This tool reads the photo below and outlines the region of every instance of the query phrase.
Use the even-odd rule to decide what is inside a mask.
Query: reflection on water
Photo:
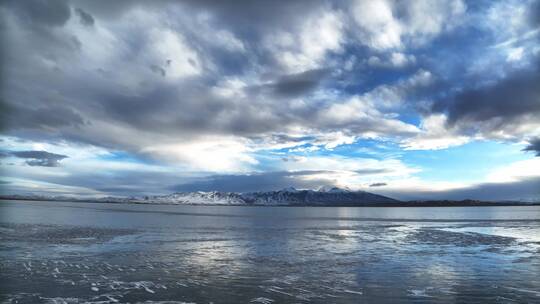
[[[0,205],[0,301],[8,303],[72,303],[83,302],[106,303],[126,302],[221,303],[356,303],[361,301],[382,303],[437,302],[463,303],[508,302],[540,302],[540,207],[404,208],[295,208],[164,206],[45,202],[20,202],[2,201]]]

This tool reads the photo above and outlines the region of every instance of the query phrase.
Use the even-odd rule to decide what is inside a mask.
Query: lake
[[[264,207],[151,205],[22,201],[0,201],[0,301],[7,303],[108,303],[127,302],[158,303],[327,303],[515,303],[540,302],[540,206],[486,207],[335,207]]]

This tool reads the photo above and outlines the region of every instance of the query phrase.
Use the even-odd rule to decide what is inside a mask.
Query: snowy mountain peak
[[[378,204],[392,204],[400,202],[384,196],[362,191],[352,191],[335,187],[320,188],[319,190],[299,190],[292,187],[289,187],[279,191],[267,191],[243,193],[212,191],[208,192],[201,191],[193,192],[178,192],[166,195],[159,195],[135,197],[104,197],[96,199],[93,201],[119,203],[171,204],[186,205],[242,205],[265,206],[358,206]]]
[[[362,191],[351,191],[347,189],[342,189],[335,187],[325,187],[316,191],[312,190],[300,190],[294,189],[294,191],[287,190],[277,191],[259,192],[243,193],[240,195],[246,204],[251,205],[277,205],[300,206],[358,206],[366,204],[389,203],[395,203],[399,201],[384,196]]]
[[[348,188],[344,189],[339,188],[334,186],[322,186],[317,190],[318,192],[335,193],[342,193],[351,192]]]
[[[296,188],[292,187],[288,187],[286,188],[281,189],[283,190],[279,190],[282,192],[297,192],[298,190]]]

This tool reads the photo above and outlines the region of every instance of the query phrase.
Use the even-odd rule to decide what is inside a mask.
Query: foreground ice
[[[448,302],[479,303],[540,302],[540,222],[534,219],[445,221],[411,220],[360,220],[351,218],[348,211],[342,218],[327,215],[328,210],[310,217],[286,216],[294,209],[285,209],[270,220],[262,220],[269,212],[261,209],[261,217],[208,215],[194,219],[193,215],[159,213],[146,213],[144,219],[139,211],[122,214],[133,221],[119,223],[121,216],[116,213],[117,223],[109,225],[81,226],[79,221],[58,225],[47,223],[39,217],[11,217],[0,220],[0,300],[4,303],[137,303],[342,303],[372,302],[383,303],[419,303]],[[70,212],[84,212],[70,205]],[[100,214],[118,212],[113,210],[100,210]]]

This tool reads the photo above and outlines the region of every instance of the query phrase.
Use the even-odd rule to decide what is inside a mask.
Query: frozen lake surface
[[[466,207],[408,208],[247,207],[132,205],[56,202],[0,201],[0,303],[115,303],[119,302],[170,303],[399,303],[540,303],[540,207]]]

